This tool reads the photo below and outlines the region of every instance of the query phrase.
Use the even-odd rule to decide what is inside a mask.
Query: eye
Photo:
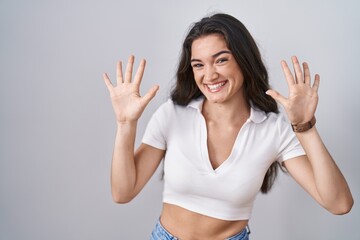
[[[199,68],[203,67],[203,64],[197,63],[195,64],[194,65],[193,63],[192,68]]]
[[[226,58],[221,58],[217,60],[216,63],[220,63],[220,64],[228,61],[228,59]]]

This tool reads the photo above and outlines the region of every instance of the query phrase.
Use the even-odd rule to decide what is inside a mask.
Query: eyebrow
[[[227,50],[223,50],[219,52],[214,54],[214,55],[211,56],[214,58],[215,58],[221,55],[222,54],[231,54],[231,51]],[[191,63],[192,62],[198,61],[201,62],[201,60],[197,59],[191,59]]]

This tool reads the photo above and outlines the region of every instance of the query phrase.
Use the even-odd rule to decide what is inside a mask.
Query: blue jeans
[[[172,235],[161,225],[160,221],[158,221],[153,231],[152,232],[150,240],[180,240],[180,239]],[[247,227],[237,234],[231,237],[226,239],[227,240],[249,240],[250,229]]]

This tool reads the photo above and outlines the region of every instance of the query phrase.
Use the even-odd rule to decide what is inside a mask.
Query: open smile
[[[228,82],[226,79],[225,81],[214,83],[216,84],[203,84],[206,86],[207,90],[213,93],[216,92],[220,91],[226,84]]]

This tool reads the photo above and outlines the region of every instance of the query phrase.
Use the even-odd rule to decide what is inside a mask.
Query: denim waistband
[[[160,221],[158,221],[153,231],[152,232],[150,240],[181,240],[170,233],[161,225]],[[226,239],[224,240],[249,240],[250,229],[247,225],[246,228],[242,230],[242,231],[233,236]]]
[[[235,235],[231,237],[226,239],[227,240],[249,240],[249,235],[251,232],[249,226],[247,225],[242,231]]]
[[[179,240],[179,238],[177,238],[171,234],[161,225],[160,220],[159,220],[156,225],[153,231],[152,232],[150,240]]]

